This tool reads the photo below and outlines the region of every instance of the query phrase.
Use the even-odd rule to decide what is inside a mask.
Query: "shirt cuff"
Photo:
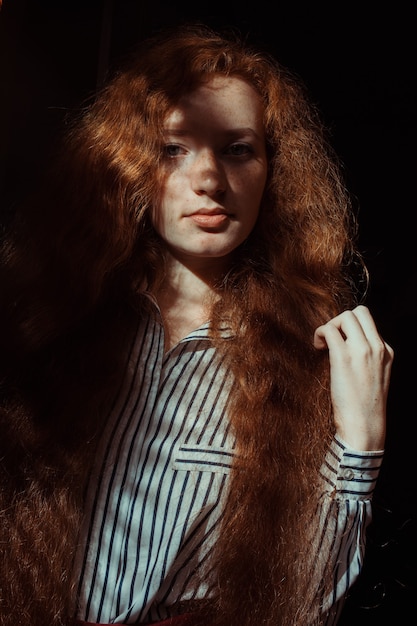
[[[323,479],[326,492],[331,492],[337,499],[370,499],[374,491],[384,455],[384,450],[374,451],[358,451],[351,448],[339,438],[335,436],[326,455],[325,461],[321,469],[321,475]]]

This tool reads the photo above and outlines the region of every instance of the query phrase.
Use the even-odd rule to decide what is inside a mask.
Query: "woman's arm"
[[[322,473],[324,487],[320,510],[320,534],[318,538],[316,568],[331,568],[332,589],[327,591],[322,600],[324,613],[328,615],[325,626],[335,625],[341,612],[347,592],[359,575],[363,562],[367,528],[372,518],[371,500],[382,462],[386,428],[386,405],[392,364],[394,354],[392,349],[380,336],[368,308],[364,306],[358,306],[353,310],[344,312],[318,328],[314,335],[314,345],[319,349],[327,348],[329,352],[331,397],[336,428],[336,436],[328,452]],[[323,570],[316,572],[319,580]]]

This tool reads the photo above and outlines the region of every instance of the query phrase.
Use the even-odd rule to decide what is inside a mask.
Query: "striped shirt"
[[[208,324],[197,328],[165,354],[163,328],[158,310],[140,321],[129,349],[123,384],[113,406],[100,443],[87,494],[85,517],[76,564],[76,575],[79,580],[79,619],[91,622],[132,624],[163,619],[170,616],[170,607],[178,602],[207,596],[206,584],[194,574],[204,563],[214,542],[224,503],[235,446],[227,418],[227,406],[233,379],[220,360],[210,341]],[[334,588],[332,597],[327,600],[327,609],[334,605],[327,624],[334,624],[340,609],[340,600],[358,575],[363,558],[365,529],[371,518],[370,503],[383,453],[355,452],[336,439],[329,450],[323,470],[325,496],[319,532],[333,533]],[[337,510],[336,523],[329,511],[335,506]]]

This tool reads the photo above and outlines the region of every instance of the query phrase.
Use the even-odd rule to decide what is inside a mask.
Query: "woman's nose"
[[[202,195],[214,196],[222,194],[226,189],[226,176],[222,165],[214,153],[210,150],[205,150],[198,155],[193,165],[192,176],[192,187],[195,193]]]

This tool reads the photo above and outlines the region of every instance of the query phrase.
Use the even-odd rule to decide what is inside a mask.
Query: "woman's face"
[[[263,105],[258,95],[252,87],[240,78],[218,76],[180,99],[178,104],[167,116],[164,126],[163,182],[158,204],[155,208],[152,218],[155,228],[166,244],[172,256],[191,267],[203,263],[224,260],[226,265],[231,254],[250,234],[257,219],[267,176],[267,162],[263,118]]]

